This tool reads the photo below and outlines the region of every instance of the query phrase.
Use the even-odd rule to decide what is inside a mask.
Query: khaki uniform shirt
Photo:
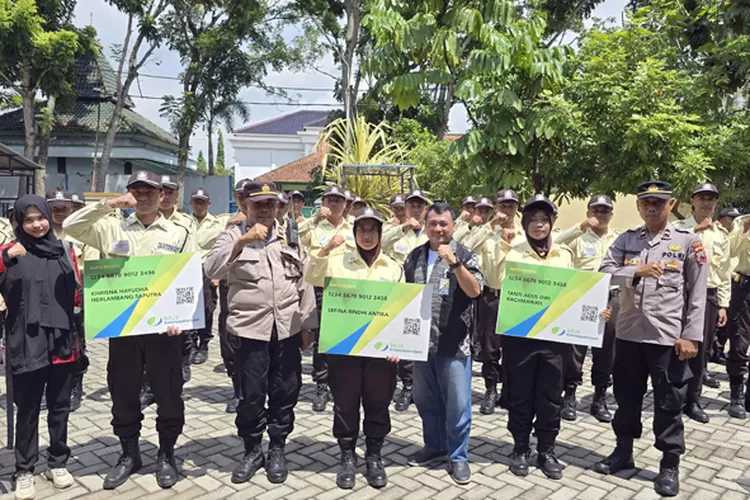
[[[55,231],[55,236],[60,240],[64,240],[69,242],[75,255],[79,270],[80,275],[83,277],[84,262],[90,260],[100,260],[100,254],[98,250],[90,245],[86,245],[71,236],[64,230],[60,232]]]
[[[620,307],[616,328],[616,338],[628,341],[672,346],[679,339],[703,342],[704,316],[706,302],[708,265],[702,242],[697,235],[668,223],[666,228],[659,234],[649,234],[645,226],[629,230],[620,235],[610,247],[599,271],[612,274],[612,285],[621,286]],[[665,271],[659,279],[635,277],[637,267],[650,262],[660,262]]]
[[[63,228],[66,234],[98,250],[104,258],[145,256],[196,252],[197,248],[193,235],[183,226],[170,221],[161,216],[149,227],[145,227],[133,212],[126,220],[109,216],[115,210],[108,206],[105,199],[98,203],[89,205],[74,213],[64,221]]]
[[[407,257],[412,250],[428,241],[425,229],[423,227],[418,236],[411,228],[408,232],[404,232],[402,225],[384,228],[382,239],[382,251],[387,255],[400,264],[403,265]]]
[[[495,230],[488,223],[477,230],[477,234],[472,237],[468,242],[472,245],[469,249],[477,255],[484,278],[486,286],[495,290],[500,290],[505,276],[505,262],[509,249],[526,243],[526,238],[523,232],[517,232],[510,244],[502,240],[503,228],[498,226]]]
[[[707,285],[709,289],[716,289],[719,307],[728,309],[731,296],[731,264],[729,237],[728,232],[723,227],[714,224],[707,229],[697,234],[702,240],[709,266],[708,267]],[[687,219],[673,223],[676,228],[682,228],[692,232],[697,223],[696,219],[692,216]]]
[[[305,254],[287,245],[286,240],[276,224],[266,240],[253,242],[246,245],[234,260],[230,260],[236,243],[242,236],[241,227],[235,226],[221,233],[211,251],[205,265],[206,275],[211,279],[226,279],[229,287],[227,328],[229,332],[239,337],[270,342],[274,325],[279,340],[290,338],[301,331],[317,328],[318,320],[314,290],[303,278],[308,263]]]
[[[598,272],[602,261],[605,257],[608,249],[620,235],[620,231],[612,230],[602,237],[598,236],[591,228],[584,232],[580,230],[580,225],[577,225],[556,235],[553,240],[557,243],[564,244],[572,251],[574,268],[585,271]]]
[[[573,268],[572,260],[573,256],[571,251],[567,246],[558,244],[553,244],[546,256],[542,257],[535,252],[527,241],[513,246],[502,240],[499,247],[506,255],[503,264],[503,275],[505,262],[520,262],[560,268]]]
[[[170,217],[167,219],[169,220],[183,226],[187,229],[192,233],[196,230],[196,226],[194,224],[195,219],[191,216],[178,211],[179,210],[174,210]]]
[[[405,282],[404,271],[401,265],[391,258],[381,252],[377,259],[373,262],[372,266],[368,266],[356,250],[333,257],[328,256],[322,258],[315,256],[310,256],[310,263],[305,277],[308,282],[317,287],[323,287],[325,278],[330,277],[377,281],[398,282]]]
[[[750,215],[744,215],[735,219],[730,237],[730,250],[732,258],[736,259],[736,264],[734,271],[750,277],[750,231],[743,232],[744,223],[750,216]]]
[[[344,219],[338,228],[334,227],[332,223],[325,218],[317,224],[312,226],[304,235],[300,234],[300,240],[302,244],[307,250],[310,255],[316,255],[322,248],[328,244],[335,235],[341,235],[345,240],[343,244],[332,251],[330,255],[339,255],[356,249],[352,225]]]
[[[456,242],[465,245],[465,242],[470,235],[478,228],[476,227],[471,227],[467,221],[461,220],[456,221],[456,229],[453,238]]]
[[[218,236],[225,228],[228,219],[218,216],[213,216],[209,212],[201,222],[193,216],[191,216],[191,223],[195,230],[194,235],[198,249],[201,253],[202,263],[205,264],[208,255]]]

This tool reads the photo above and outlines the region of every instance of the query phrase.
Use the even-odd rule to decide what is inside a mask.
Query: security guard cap
[[[476,202],[475,208],[487,207],[488,208],[493,208],[493,204],[490,199],[486,197],[481,197],[477,203]]]
[[[510,201],[520,203],[517,194],[514,190],[510,189],[502,189],[497,192],[495,202],[498,203]]]
[[[343,199],[346,201],[348,199],[344,191],[340,188],[334,185],[328,187],[324,192],[322,198],[324,199],[327,197],[338,197]]]
[[[354,196],[352,192],[350,190],[346,189],[345,191],[344,189],[344,195],[347,203],[352,203],[354,200]]]
[[[76,205],[85,205],[85,197],[84,195],[73,192],[72,194],[71,192],[71,201]]]
[[[245,178],[238,181],[235,186],[235,193],[242,194],[244,193],[244,188],[246,184],[253,182],[252,179],[246,178]]]
[[[390,205],[392,207],[405,206],[405,195],[403,194],[396,194],[391,196]]]
[[[245,184],[243,194],[245,198],[251,201],[264,201],[272,199],[278,201],[279,191],[275,183],[267,181],[253,181]]]
[[[671,184],[667,182],[657,180],[653,180],[644,183],[638,186],[637,193],[637,199],[655,198],[659,199],[668,200],[672,198],[673,188]]]
[[[210,201],[210,196],[208,192],[208,191],[201,187],[191,193],[191,200],[197,200]]]
[[[279,192],[278,197],[279,202],[283,204],[283,205],[287,205],[289,203],[289,199],[287,195],[285,193],[281,192]]]
[[[696,196],[697,194],[706,193],[712,194],[717,197],[719,196],[719,192],[716,186],[711,183],[707,182],[705,183],[699,183],[694,189],[691,196]]]
[[[354,198],[353,203],[355,205],[359,204],[364,205],[366,205],[364,199],[358,196]]]
[[[289,198],[292,199],[296,198],[295,197],[299,198],[304,201],[305,197],[304,196],[300,191],[296,190],[294,190],[289,194]]]
[[[612,198],[605,194],[598,194],[591,197],[589,201],[587,206],[590,208],[599,206],[606,207],[613,209],[613,204],[611,199]]]
[[[725,208],[721,210],[719,214],[719,218],[728,217],[735,218],[740,216],[741,214],[737,208],[729,207],[730,208]]]
[[[161,178],[161,186],[164,188],[176,190],[179,189],[179,185],[176,180],[172,176],[168,175],[162,175]]]
[[[421,190],[417,189],[413,190],[407,195],[406,200],[407,202],[411,200],[415,200],[417,199],[421,200],[425,203],[429,204],[430,202],[429,201]]]
[[[150,171],[146,170],[138,170],[140,171],[133,172],[129,178],[127,183],[126,188],[129,188],[137,184],[143,184],[148,186],[157,188],[161,188],[161,178],[156,174]]]
[[[545,208],[551,211],[555,216],[558,212],[557,206],[550,200],[542,194],[536,194],[527,200],[523,208],[523,212],[526,212],[536,208]]]
[[[374,220],[381,224],[383,223],[382,217],[379,211],[370,207],[366,207],[356,212],[355,217],[355,224],[363,220]]]
[[[68,203],[72,202],[72,196],[70,192],[59,188],[49,189],[46,193],[46,201],[51,205],[57,203]]]
[[[461,203],[461,206],[470,205],[475,206],[477,203],[477,199],[470,195],[466,197],[465,197]]]

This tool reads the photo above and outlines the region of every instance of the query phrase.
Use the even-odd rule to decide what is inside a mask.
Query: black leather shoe
[[[226,410],[225,408],[226,413],[236,413],[237,409],[239,405],[239,399],[235,397],[234,397],[227,403]]]
[[[721,388],[720,382],[715,376],[715,375],[709,372],[706,372],[703,379],[703,385],[710,388],[717,389]]]
[[[613,453],[603,460],[594,465],[594,470],[597,472],[605,475],[614,474],[622,470],[626,470],[635,468],[633,456],[631,451],[615,448]]]
[[[451,478],[459,485],[465,485],[470,483],[471,477],[471,471],[468,462],[462,461],[458,462],[456,461],[451,462],[450,473]]]
[[[526,477],[529,473],[529,463],[530,451],[528,447],[523,448],[515,448],[511,456],[510,470],[515,476]]]
[[[336,483],[339,488],[344,489],[352,489],[355,485],[357,461],[357,456],[354,449],[341,450],[340,463],[340,469],[336,477]]]
[[[269,449],[265,467],[267,477],[270,483],[279,484],[285,482],[288,476],[288,470],[283,446],[275,446]]]
[[[144,384],[140,393],[140,398],[141,410],[143,410],[155,402],[155,398],[148,384]]]
[[[366,467],[366,475],[368,483],[371,487],[378,489],[383,488],[387,485],[387,476],[383,464],[382,459],[380,455],[368,455],[365,457]]]
[[[557,459],[554,451],[539,451],[537,457],[537,465],[548,478],[557,480],[562,479],[562,466]]]
[[[728,412],[731,417],[741,419],[747,418],[747,413],[744,407],[744,388],[743,384],[730,384],[730,404],[728,408]]]
[[[574,421],[577,419],[577,415],[576,404],[577,404],[575,395],[576,391],[576,387],[568,387],[565,391],[561,413],[561,418],[567,421]]]
[[[687,416],[691,419],[704,424],[709,422],[709,417],[706,413],[697,402],[691,402],[685,406],[684,413]]]
[[[208,350],[207,346],[205,347],[201,347],[196,350],[191,357],[190,362],[195,365],[202,364],[206,362],[208,358]]]
[[[412,388],[411,386],[405,386],[402,390],[394,406],[395,410],[400,412],[407,411],[412,403],[413,403]]]
[[[312,410],[316,412],[322,412],[326,410],[326,406],[329,400],[329,392],[327,384],[322,383],[318,383],[316,389],[313,399]]]
[[[157,457],[156,466],[156,475],[157,483],[162,489],[166,489],[170,488],[176,484],[178,477],[177,469],[173,452],[159,452]]]
[[[726,365],[727,361],[726,354],[722,351],[718,351],[712,358],[712,362],[722,365]]]
[[[491,389],[486,391],[484,398],[479,410],[481,414],[486,415],[490,415],[495,412],[495,408],[497,404],[497,390]]]
[[[434,452],[429,450],[425,448],[422,448],[414,454],[407,459],[407,464],[411,466],[424,466],[428,465],[433,462],[446,460],[447,456],[447,452]]]
[[[107,474],[103,482],[103,488],[106,490],[112,490],[124,484],[130,476],[135,473],[142,467],[142,463],[138,441],[138,437],[123,439],[121,441],[123,452],[116,465]]]
[[[679,469],[676,467],[661,467],[658,475],[654,481],[654,490],[660,495],[666,497],[675,497],[679,492]]]
[[[232,483],[239,484],[247,482],[254,476],[257,471],[265,465],[265,459],[262,450],[260,446],[253,446],[243,457],[241,462],[233,471],[231,479]]]
[[[599,422],[606,423],[611,422],[613,417],[607,406],[606,395],[606,386],[596,387],[590,410],[590,412]]]
[[[70,408],[70,412],[73,412],[80,408],[82,402],[83,394],[83,389],[82,385],[83,375],[78,376],[74,377],[72,391],[71,389]]]
[[[191,370],[190,361],[188,358],[187,360],[183,360],[182,367],[182,371],[183,381],[184,383],[188,383],[191,379]]]

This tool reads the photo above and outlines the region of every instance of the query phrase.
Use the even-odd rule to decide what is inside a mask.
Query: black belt
[[[718,294],[718,289],[716,288],[708,288],[707,291],[707,297],[716,297]]]
[[[742,273],[737,273],[737,275],[735,279],[735,283],[740,287],[750,287],[750,275],[749,275]]]
[[[499,297],[502,290],[498,289],[494,289],[490,287],[486,286],[485,286],[483,290],[483,294],[490,296]]]

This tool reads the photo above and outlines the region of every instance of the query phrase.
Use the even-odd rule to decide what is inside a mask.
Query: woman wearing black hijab
[[[571,345],[543,340],[509,336],[503,336],[503,354],[509,415],[508,428],[514,439],[514,448],[510,469],[516,475],[525,476],[529,473],[530,437],[533,427],[537,440],[537,465],[548,478],[562,479],[562,468],[555,455],[554,448],[560,426],[564,384],[564,364],[571,351]],[[505,262],[520,262],[564,268],[573,268],[571,251],[564,245],[553,244],[552,231],[557,215],[557,207],[543,195],[535,195],[525,203],[522,213],[522,225],[527,241],[512,247],[506,240],[500,244],[506,255]]]
[[[337,475],[337,485],[343,489],[352,489],[355,484],[355,471],[357,464],[356,446],[360,423],[360,401],[364,411],[364,433],[366,437],[366,462],[368,483],[375,488],[383,488],[388,483],[381,456],[381,449],[385,438],[391,429],[389,407],[396,385],[398,357],[393,356],[383,359],[328,354],[328,369],[329,385],[333,395],[334,409],[333,435],[338,441],[341,450],[340,469]],[[329,257],[329,253],[344,242],[343,236],[337,235],[316,255],[311,255],[306,279],[315,286],[322,286],[326,277],[345,278],[363,280],[400,282],[405,280],[402,266],[381,251],[383,221],[378,211],[366,207],[355,215],[354,229],[356,251]]]
[[[76,281],[77,265],[75,258],[55,236],[51,228],[51,209],[43,198],[33,195],[25,195],[14,204],[13,218],[16,241],[0,248],[0,291],[7,304],[6,333],[6,362],[10,364],[15,392],[15,402],[18,408],[16,427],[16,482],[15,499],[20,500],[34,499],[35,493],[33,473],[38,456],[38,425],[42,397],[46,390],[49,438],[47,478],[59,489],[71,487],[74,480],[65,467],[71,452],[66,442],[72,379],[71,363],[77,359],[77,349],[74,342],[73,310],[76,303],[80,304]]]

